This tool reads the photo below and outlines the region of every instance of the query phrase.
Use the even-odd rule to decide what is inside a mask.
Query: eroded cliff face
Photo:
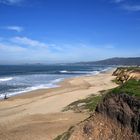
[[[131,68],[130,66],[130,68],[126,67],[127,68],[123,67],[125,68],[117,68],[116,71],[114,71],[113,75],[116,76],[116,80],[119,82],[124,83],[129,80],[132,79],[140,80],[140,67]]]
[[[105,116],[109,117],[114,121],[117,123],[121,124],[122,126],[130,128],[132,132],[137,133],[135,134],[140,134],[140,109],[140,100],[133,98],[135,97],[128,96],[130,95],[123,93],[119,93],[121,94],[110,94],[105,97],[102,103],[101,103],[97,106],[96,111],[97,112]]]
[[[104,99],[97,107],[94,115],[93,115],[89,118],[80,124],[75,127],[73,132],[70,137],[69,140],[96,140],[139,140],[140,138],[140,101],[124,93],[120,93],[122,94],[113,94],[107,95]]]

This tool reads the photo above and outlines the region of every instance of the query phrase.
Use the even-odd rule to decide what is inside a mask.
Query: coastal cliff
[[[140,74],[139,68],[119,68],[112,74],[116,76],[116,81],[120,82],[121,80],[121,85],[118,87],[109,91],[105,96],[98,104],[96,108],[94,113],[88,118],[82,122],[71,128],[66,132],[60,136],[55,139],[58,140],[78,140],[76,139],[83,140],[135,140],[139,140],[140,138],[140,76],[139,78]]]
[[[121,68],[117,68],[113,73],[113,76],[116,76],[116,82],[120,83],[124,83],[129,80],[132,79],[140,80],[140,67],[119,67]]]

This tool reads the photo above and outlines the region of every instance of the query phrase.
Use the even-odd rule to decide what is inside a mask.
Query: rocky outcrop
[[[140,67],[134,67],[136,68],[129,67],[125,67],[123,68],[117,68],[116,71],[113,72],[113,76],[116,76],[116,80],[120,83],[124,83],[129,80],[131,79],[135,79],[140,80]]]

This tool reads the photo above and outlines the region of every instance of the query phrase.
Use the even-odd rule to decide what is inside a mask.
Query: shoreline
[[[59,80],[61,81],[55,83],[53,86],[54,87],[48,87],[40,88],[31,90],[27,91],[29,90],[25,91],[27,90],[19,92],[18,92],[10,96],[6,96],[8,97],[6,100],[8,99],[8,100],[12,98],[12,99],[17,97],[20,96],[18,97],[22,96],[20,97],[25,96],[27,95],[25,94],[33,94],[37,92],[41,92],[42,94],[46,92],[47,91],[49,92],[54,90],[57,89],[61,88],[62,86],[66,86],[66,82],[67,83],[71,80],[76,78],[87,77],[92,77],[98,75],[102,73],[106,73],[112,71],[114,71],[115,68],[111,68],[103,70],[96,74],[89,74],[76,76],[68,78],[60,78],[63,80]],[[0,101],[4,100],[4,99],[5,98],[0,98]],[[2,96],[4,97],[4,95]],[[36,94],[35,96],[37,96]]]
[[[87,113],[75,113],[71,111],[65,112],[61,112],[66,106],[75,101],[86,98],[92,94],[98,95],[103,90],[107,90],[116,87],[117,85],[111,81],[116,77],[112,76],[113,69],[93,76],[82,76],[74,78],[67,79],[59,83],[61,86],[56,88],[50,89],[46,89],[38,90],[30,92],[9,98],[10,99],[0,101],[0,136],[2,140],[9,139],[15,140],[22,139],[20,140],[30,139],[39,140],[37,139],[44,140],[46,139],[51,140],[68,129],[70,127],[74,125],[87,118],[90,115]],[[26,134],[26,138],[24,137]]]

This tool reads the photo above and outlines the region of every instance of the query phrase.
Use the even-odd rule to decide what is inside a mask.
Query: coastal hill
[[[80,64],[95,65],[130,65],[128,66],[133,65],[138,65],[139,67],[140,63],[140,57],[136,57],[124,58],[114,57],[116,58],[111,58],[103,60],[97,61],[83,62],[76,63],[76,64]]]
[[[120,84],[119,86],[113,89],[108,91],[106,94],[99,97],[97,98],[101,98],[98,102],[97,106],[96,106],[94,111],[91,112],[91,116],[85,120],[73,127],[72,127],[66,132],[56,138],[55,140],[78,140],[76,139],[83,140],[135,140],[139,140],[140,138],[140,85],[140,68],[138,67],[133,68],[129,67],[127,68],[119,68],[112,74],[117,77],[116,78],[114,82],[116,82]],[[89,102],[87,102],[88,106],[95,106],[95,97]],[[126,79],[122,78],[120,78],[120,73],[122,77],[126,77]]]

